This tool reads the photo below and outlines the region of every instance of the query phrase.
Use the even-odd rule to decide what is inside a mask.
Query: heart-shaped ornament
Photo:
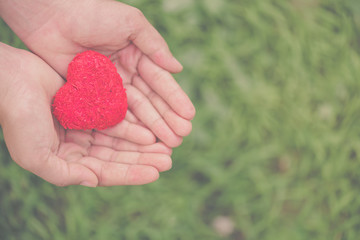
[[[91,129],[96,129],[101,130],[115,125],[124,119],[127,109],[127,103],[126,90],[123,86],[122,79],[115,66],[108,57],[94,51],[88,50],[77,55],[70,63],[68,67],[67,78],[67,82],[57,92],[54,98],[53,105],[53,113],[60,123],[66,129],[80,129],[84,130]]]

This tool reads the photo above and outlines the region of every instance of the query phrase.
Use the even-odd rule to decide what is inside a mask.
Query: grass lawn
[[[77,186],[61,188],[53,186],[16,165],[10,158],[3,140],[0,146],[0,240],[78,239],[102,240],[106,239],[139,240],[177,239],[290,240],[357,240],[360,233],[360,2],[356,0],[291,0],[287,1],[269,0],[155,0],[127,0],[126,2],[141,9],[145,15],[166,39],[175,55],[184,64],[184,71],[175,76],[196,105],[197,115],[193,122],[193,131],[180,147],[174,150],[172,170],[162,174],[157,182],[143,186],[127,186],[91,189]],[[0,41],[16,47],[24,47],[2,21],[0,27]]]

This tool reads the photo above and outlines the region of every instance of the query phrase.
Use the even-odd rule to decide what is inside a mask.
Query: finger
[[[99,132],[106,134],[113,137],[122,138],[135,143],[142,144],[151,144],[156,142],[156,139],[153,133],[148,129],[144,127],[137,124],[135,124],[125,120],[123,120],[123,121],[113,127],[98,131]]]
[[[184,91],[182,90],[180,86],[175,80],[170,73],[164,70],[155,64],[147,57],[143,56],[139,62],[138,69],[141,77],[149,86],[154,91],[162,98],[163,98],[168,105],[178,114],[182,117],[189,120],[193,119],[195,115],[195,109],[191,101]]]
[[[120,138],[116,138],[97,132],[96,131],[93,135],[94,139],[92,143],[93,145],[98,146],[102,146],[106,147],[111,148],[118,151],[126,151],[154,153],[161,153],[169,155],[173,154],[172,153],[172,149],[168,147],[164,144],[160,142],[148,145],[142,145],[136,144]]]
[[[134,165],[105,161],[95,158],[91,157],[87,157],[80,160],[80,163],[92,170],[96,174],[98,181],[98,186],[105,186],[128,185],[140,185],[150,183],[158,179],[159,177],[159,173],[157,169],[151,166],[145,165]]]
[[[106,161],[117,163],[127,164],[134,165],[145,165],[155,167],[159,171],[166,171],[170,169],[172,165],[171,157],[165,154],[155,153],[144,153],[136,152],[120,151],[116,151],[110,148],[97,146],[92,146],[89,152],[90,156]]]
[[[146,128],[146,126],[138,119],[136,117],[129,109],[126,114],[126,115],[125,119],[130,122],[141,126]]]
[[[88,168],[78,163],[74,162],[67,162],[60,158],[55,155],[51,155],[47,161],[42,161],[40,167],[32,166],[31,171],[45,180],[49,182],[58,186],[81,185],[91,187],[96,187],[98,184],[98,178],[94,172]]]
[[[78,163],[74,162],[68,162],[61,158],[51,153],[50,154],[51,149],[45,149],[38,146],[40,145],[34,145],[31,149],[23,148],[23,152],[20,154],[20,159],[17,158],[15,154],[15,159],[18,164],[25,169],[33,173],[47,181],[58,186],[78,185],[82,185],[92,187],[96,187],[98,183],[97,177],[92,171]],[[68,150],[66,149],[62,149],[62,154]],[[69,156],[69,158],[73,158],[75,156]],[[16,141],[18,143],[22,141]]]
[[[159,114],[147,98],[138,90],[131,86],[127,86],[128,100],[128,105],[130,110],[134,113],[137,118],[141,121],[163,142],[170,147],[176,147],[180,145],[182,141],[182,138],[174,133],[167,124],[164,120]]]
[[[85,167],[74,162],[68,162],[52,153],[59,151],[59,138],[64,141],[66,138],[64,128],[58,127],[59,132],[57,133],[49,107],[48,103],[41,94],[35,94],[37,100],[33,102],[29,98],[25,98],[29,103],[13,107],[13,111],[18,115],[6,115],[11,118],[2,124],[5,139],[10,153],[15,162],[25,169],[37,175],[47,181],[58,186],[64,186],[81,184],[82,185],[95,187],[98,183],[97,177],[92,171]]]
[[[131,8],[128,12],[128,16],[132,21],[133,31],[129,36],[129,40],[133,42],[138,48],[158,65],[163,68],[170,72],[176,73],[182,71],[183,67],[172,55],[166,42],[159,33],[148,21],[140,10],[135,8]]]
[[[138,89],[146,96],[147,96],[150,101],[156,109],[165,120],[172,130],[178,135],[182,136],[186,136],[190,133],[192,129],[192,125],[190,121],[185,119],[181,117],[172,110],[169,106],[159,95],[152,91],[144,81],[139,77],[135,77],[133,81],[133,85]]]
[[[136,115],[133,115],[131,111],[128,110],[126,114],[125,119],[126,120],[132,123],[138,124],[141,123],[135,116]]]

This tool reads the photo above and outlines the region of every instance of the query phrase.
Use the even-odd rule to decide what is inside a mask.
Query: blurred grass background
[[[141,240],[164,239],[223,239],[246,240],[270,239],[299,240],[307,239],[346,240],[359,239],[360,229],[360,92],[360,2],[356,0],[294,0],[290,1],[232,0],[155,0],[126,0],[128,4],[138,7],[166,39],[175,55],[184,64],[184,72],[175,76],[197,106],[197,115],[193,122],[193,132],[173,154],[173,170],[163,174],[157,182],[147,185],[89,189],[77,186],[58,188],[47,183],[17,166],[10,158],[2,139],[0,154],[0,239],[54,239],[137,239]],[[16,47],[24,47],[20,40],[1,21],[0,40]]]

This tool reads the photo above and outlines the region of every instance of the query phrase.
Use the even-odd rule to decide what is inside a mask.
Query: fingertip
[[[187,115],[189,120],[193,120],[196,114],[196,109],[194,105],[192,103],[190,106],[189,104],[187,111]]]
[[[179,115],[188,120],[193,120],[196,114],[196,110],[194,105],[192,103],[190,99],[186,96],[187,97],[183,100],[184,104],[183,104],[181,109],[178,109]]]
[[[131,139],[129,136],[129,140],[130,139],[135,143],[144,145],[148,145],[156,143],[156,137],[150,130],[145,127],[139,126],[139,129],[141,129],[141,133],[139,130],[138,132],[135,136],[131,136]]]
[[[159,177],[159,172],[155,167],[142,165],[134,165],[130,167],[128,174],[128,178],[127,180],[129,185],[141,185],[150,183],[156,181]]]
[[[133,142],[138,144],[145,145],[155,144],[156,142],[156,136],[149,130],[144,127],[144,131],[142,135],[143,136],[137,136],[135,140]]]
[[[176,132],[181,136],[183,137],[187,136],[191,133],[192,129],[192,124],[189,120],[185,125],[184,123],[184,127],[178,130],[180,131]]]
[[[183,66],[182,65],[171,53],[169,49],[161,49],[149,55],[149,57],[152,61],[165,70],[170,72],[171,73],[178,73],[182,71],[183,70]]]
[[[183,138],[179,136],[177,136],[173,138],[168,140],[165,144],[169,147],[171,148],[175,148],[181,145],[183,141]]]
[[[168,111],[166,115],[164,115],[166,121],[174,132],[176,134],[180,136],[180,137],[184,137],[190,134],[192,130],[192,125],[191,121],[183,118],[178,115],[174,112],[170,111]]]
[[[159,142],[158,145],[160,146],[160,150],[159,153],[163,153],[168,155],[169,156],[173,155],[172,154],[172,148],[169,147],[165,144],[161,142]]]
[[[161,128],[154,128],[155,132],[159,133],[157,135],[160,141],[161,140],[167,147],[171,148],[174,148],[180,146],[183,140],[183,138],[176,133],[167,126],[163,131],[160,131]]]
[[[172,167],[172,160],[170,156],[164,156],[162,159],[162,163],[158,169],[160,173],[161,172],[162,172],[170,170]]]
[[[170,94],[167,99],[165,99],[167,102],[176,113],[183,118],[187,120],[191,120],[195,117],[196,111],[195,107],[190,99],[184,91],[179,87],[174,93]]]
[[[174,57],[172,57],[173,67],[172,71],[170,72],[177,73],[178,73],[182,71],[183,69],[183,67],[181,63]]]

